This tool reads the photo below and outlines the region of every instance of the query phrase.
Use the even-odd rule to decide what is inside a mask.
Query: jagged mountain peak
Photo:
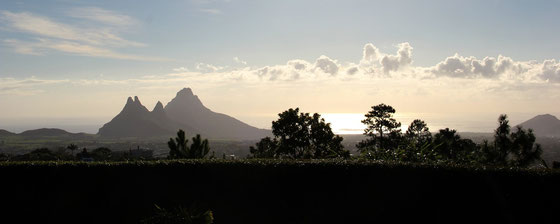
[[[164,108],[162,102],[161,104],[161,100],[160,102],[159,100],[152,111],[153,112],[164,112]]]
[[[128,97],[126,105],[127,104],[132,104],[134,102],[132,98],[133,97]]]
[[[183,96],[194,96],[194,95],[192,91],[190,88],[184,88],[178,92],[177,93],[176,97]]]
[[[137,96],[133,100],[130,96],[125,107],[119,114],[99,130],[100,136],[115,137],[138,137],[161,136],[168,136],[176,133],[177,129],[182,129],[191,134],[201,134],[210,138],[229,139],[258,139],[270,134],[270,131],[253,127],[227,115],[214,112],[204,106],[198,97],[193,92],[190,88],[182,88],[177,94],[165,107],[158,101],[151,113],[141,104]]]

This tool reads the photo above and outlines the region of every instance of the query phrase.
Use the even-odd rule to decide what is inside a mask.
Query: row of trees
[[[539,144],[535,144],[536,138],[531,129],[526,130],[518,125],[512,133],[506,114],[499,116],[497,129],[495,131],[493,145],[486,141],[482,144],[478,145],[469,139],[463,139],[456,131],[448,128],[442,129],[434,135],[430,132],[425,122],[421,120],[414,120],[404,134],[400,131],[401,123],[396,121],[393,116],[396,111],[392,106],[380,104],[375,106],[365,115],[366,119],[361,122],[367,125],[364,134],[369,137],[357,145],[358,150],[366,157],[375,159],[420,162],[450,162],[464,164],[470,164],[505,165],[526,167],[541,162],[545,165],[541,158],[542,150]]]
[[[362,123],[366,125],[364,132],[367,138],[356,145],[360,154],[365,158],[380,160],[390,160],[412,162],[438,163],[442,162],[462,164],[479,164],[526,167],[541,162],[546,166],[541,158],[542,150],[540,145],[534,143],[536,139],[531,129],[527,130],[517,126],[512,132],[506,115],[501,115],[498,120],[498,127],[495,131],[493,145],[486,141],[482,144],[477,144],[469,139],[463,139],[456,131],[448,128],[442,129],[433,135],[424,121],[417,119],[412,122],[403,134],[401,130],[401,123],[395,120],[394,115],[396,111],[393,107],[383,104],[372,106],[372,110],[367,113]],[[340,158],[349,158],[351,153],[342,146],[343,138],[333,133],[329,123],[325,123],[319,114],[300,113],[298,108],[290,109],[279,114],[279,119],[272,122],[272,132],[274,136],[261,139],[255,146],[250,147],[251,158],[279,158],[302,159]]]

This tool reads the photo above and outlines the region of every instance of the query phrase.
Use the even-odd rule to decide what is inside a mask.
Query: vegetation
[[[185,208],[181,206],[170,210],[159,207],[160,206],[155,205],[156,209],[156,214],[153,216],[148,218],[141,221],[141,223],[150,224],[163,224],[161,223],[170,224],[212,224],[214,219],[212,211],[208,210],[202,210],[193,206],[189,208]]]
[[[396,112],[393,107],[380,103],[365,115],[366,119],[361,122],[367,125],[364,134],[369,138],[361,142],[356,146],[365,158],[380,160],[388,160],[429,163],[448,163],[527,167],[542,162],[546,166],[541,158],[542,151],[541,146],[535,143],[536,139],[531,129],[527,130],[517,126],[515,132],[511,132],[507,115],[501,115],[498,120],[498,127],[495,131],[493,146],[487,143],[478,145],[469,139],[464,139],[454,130],[447,128],[441,129],[433,137],[424,121],[416,119],[409,126],[405,134],[402,134],[400,128],[401,124],[394,119],[392,115]]]
[[[300,113],[299,108],[293,109],[291,108],[279,114],[279,119],[272,122],[272,131],[274,138],[267,137],[258,142],[255,147],[251,146],[250,151],[253,158],[280,158],[303,159],[338,158],[348,158],[350,155],[349,151],[345,150],[341,143],[343,139],[339,136],[334,134],[331,129],[329,123],[325,123],[324,119],[318,114]]]
[[[175,139],[171,138],[168,142],[168,146],[170,150],[169,153],[169,159],[191,159],[204,158],[209,152],[210,148],[207,139],[202,140],[199,134],[192,138],[193,143],[192,143],[189,148],[188,143],[188,139],[186,139],[185,132],[181,129],[177,132],[177,136]]]

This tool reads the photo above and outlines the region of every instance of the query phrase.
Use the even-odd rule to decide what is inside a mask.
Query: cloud
[[[408,42],[406,42],[398,45],[399,48],[396,55],[386,55],[381,58],[380,62],[383,68],[383,70],[386,74],[392,71],[397,71],[405,67],[409,66],[412,62],[412,49],[413,49]]]
[[[207,8],[203,9],[199,9],[200,12],[208,13],[209,14],[217,15],[222,14],[222,11],[218,9],[212,8]]]
[[[326,56],[322,55],[315,61],[315,68],[323,72],[334,76],[335,75],[337,74],[340,66],[339,66],[335,60],[333,60]]]
[[[69,16],[75,18],[85,19],[102,23],[114,26],[128,26],[133,25],[137,23],[137,21],[131,17],[126,15],[120,14],[116,12],[96,7],[83,7],[81,8],[75,8],[66,13]]]
[[[69,41],[60,41],[45,39],[39,39],[34,42],[14,40],[15,39],[9,39],[4,41],[4,43],[14,48],[17,53],[33,55],[44,55],[49,50],[55,50],[59,52],[67,53],[75,55],[83,56],[107,58],[130,60],[147,61],[166,61],[169,59],[162,58],[141,56],[121,53],[119,53],[107,48],[103,48]]]
[[[233,60],[237,63],[244,64],[242,65],[247,65],[247,62],[242,60],[237,57],[233,57]]]
[[[380,54],[379,49],[372,44],[370,42],[363,47],[362,59],[361,62],[364,63],[370,64],[377,61],[380,56]]]
[[[210,64],[202,63],[198,63],[196,64],[196,68],[198,71],[207,72],[214,72],[219,71],[224,69],[226,67],[219,66],[215,66]]]
[[[172,70],[175,72],[188,72],[189,70],[188,68],[184,67],[181,67],[177,68],[173,68]]]
[[[4,44],[13,48],[16,53],[32,55],[46,55],[52,51],[56,51],[84,56],[130,60],[153,61],[162,61],[167,59],[122,53],[117,52],[114,48],[129,47],[144,47],[146,44],[125,39],[116,31],[135,23],[135,20],[127,16],[117,14],[114,12],[93,7],[87,8],[79,8],[67,14],[74,18],[90,20],[96,21],[106,25],[119,26],[119,29],[105,26],[82,26],[78,27],[65,23],[57,22],[47,17],[37,15],[27,12],[21,12],[17,13],[6,11],[0,11],[0,19],[6,25],[5,29],[9,31],[24,33],[29,35],[25,40],[19,39],[7,39],[3,40]]]
[[[527,62],[517,62],[512,60],[511,58],[499,55],[497,59],[493,57],[486,57],[480,60],[473,56],[465,57],[455,54],[454,56],[448,57],[431,68],[429,70],[430,73],[436,76],[445,76],[459,78],[499,78],[504,76],[504,78],[530,78],[531,75],[527,73],[534,66]]]
[[[65,83],[71,82],[68,80],[57,80],[39,79],[35,77],[31,77],[29,78],[20,79],[10,78],[0,78],[0,95],[34,95],[43,92],[39,87],[44,86]]]
[[[556,62],[557,61],[553,59],[551,60],[545,60],[542,65],[540,73],[537,75],[541,78],[548,81],[553,82],[560,83],[560,63]]]

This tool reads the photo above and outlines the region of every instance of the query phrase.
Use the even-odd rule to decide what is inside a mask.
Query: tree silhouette
[[[291,108],[279,114],[279,119],[272,122],[272,131],[275,138],[266,137],[256,144],[256,147],[250,147],[250,151],[253,157],[260,158],[295,158],[299,159],[349,157],[349,151],[343,149],[342,142],[342,137],[334,134],[331,129],[329,123],[325,123],[324,119],[320,117],[320,115],[316,113],[311,116],[309,113],[300,113],[299,108],[293,109]]]
[[[407,131],[405,133],[405,137],[412,143],[416,145],[422,145],[427,143],[431,141],[432,136],[426,123],[423,121],[419,119],[414,119],[408,127]]]
[[[356,145],[360,152],[365,153],[369,151],[384,150],[388,150],[397,148],[402,136],[401,135],[401,123],[396,121],[393,117],[393,114],[397,111],[391,106],[382,104],[370,107],[373,109],[366,114],[365,115],[366,119],[360,121],[367,126],[363,134],[370,137]]]
[[[209,147],[208,140],[206,139],[202,140],[200,134],[197,134],[196,136],[192,138],[193,142],[190,147],[189,154],[189,158],[203,158],[208,154],[210,149]]]
[[[535,144],[536,138],[531,129],[526,130],[519,126],[516,127],[514,132],[511,132],[511,128],[507,119],[507,115],[503,114],[498,117],[498,125],[494,135],[494,145],[489,145],[486,141],[482,148],[482,160],[484,163],[503,166],[508,165],[526,167],[535,163],[541,161],[542,149],[539,144]]]
[[[67,146],[67,149],[71,151],[72,155],[73,157],[74,155],[74,151],[78,149],[78,146],[74,144],[71,144]]]
[[[168,146],[170,150],[169,154],[169,158],[174,159],[179,159],[190,158],[188,159],[197,158],[204,158],[208,153],[210,149],[207,139],[202,140],[199,134],[192,138],[193,142],[190,147],[187,144],[189,139],[186,139],[185,132],[181,129],[177,132],[177,136],[175,139],[171,138],[168,142]]]

